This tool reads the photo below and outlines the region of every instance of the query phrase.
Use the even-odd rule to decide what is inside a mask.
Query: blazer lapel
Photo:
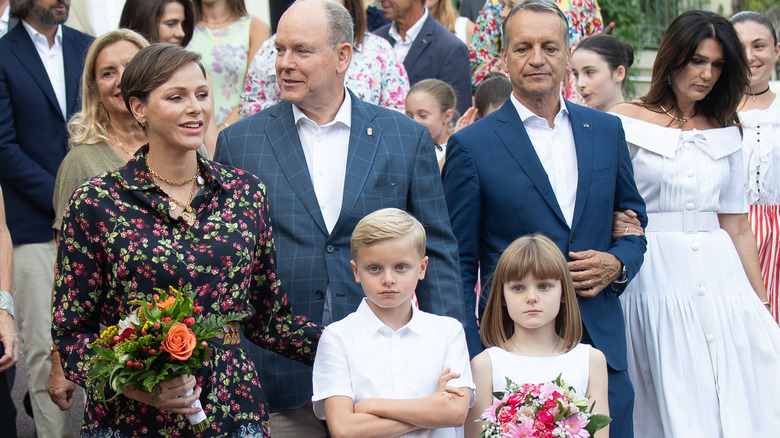
[[[266,138],[277,140],[269,142],[277,159],[280,168],[296,194],[306,209],[324,234],[328,234],[327,228],[324,222],[308,168],[302,146],[297,131],[292,110],[292,105],[285,100],[274,106],[278,111],[274,115],[275,119],[266,128]]]
[[[61,110],[47,73],[44,66],[32,41],[23,24],[19,22],[6,37],[10,37],[12,41],[16,43],[12,48],[12,52],[32,78],[36,82],[47,98],[56,110],[56,113],[61,115],[65,121],[65,115],[61,114]]]
[[[416,39],[414,40],[404,61],[404,65],[408,71],[415,65],[418,59],[426,49],[432,43],[434,24],[434,18],[429,14],[420,31]]]
[[[584,208],[589,190],[593,168],[593,160],[595,135],[594,131],[583,117],[581,111],[576,107],[567,101],[566,103],[570,116],[570,122],[572,129],[575,145],[578,170],[578,176],[575,206],[572,222],[572,229],[576,226]]]
[[[511,100],[509,98],[499,111],[497,121],[503,123],[497,128],[496,132],[504,145],[536,188],[548,205],[556,214],[564,225],[566,222],[548,177],[530,140],[522,122]]]
[[[333,229],[335,235],[344,224],[344,220],[354,208],[359,196],[363,191],[364,186],[372,167],[382,134],[380,126],[375,122],[376,114],[372,111],[370,106],[365,104],[349,91],[352,101],[352,119],[346,171],[342,203],[339,219]]]
[[[66,104],[67,118],[80,109],[79,97],[80,81],[83,69],[83,60],[80,53],[74,50],[76,46],[74,42],[74,31],[64,26],[63,27],[63,55],[64,73],[66,85]]]

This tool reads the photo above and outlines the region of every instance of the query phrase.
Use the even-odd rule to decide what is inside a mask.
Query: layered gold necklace
[[[183,210],[179,217],[189,226],[193,226],[196,218],[194,211],[190,204],[194,198],[197,188],[204,184],[201,174],[199,165],[194,175],[186,180],[178,181],[173,181],[163,177],[158,174],[149,166],[147,161],[147,168],[152,176],[170,185],[177,186],[182,186],[189,183],[195,182],[192,187],[189,197],[186,203],[179,201],[161,188],[169,200],[169,214],[173,215],[180,206]]]

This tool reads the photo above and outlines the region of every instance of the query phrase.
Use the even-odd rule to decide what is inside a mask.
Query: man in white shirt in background
[[[126,0],[71,0],[70,13],[67,21],[65,25],[82,32],[95,37],[99,36],[107,32],[118,28],[119,20]]]
[[[13,240],[15,320],[19,329],[26,366],[26,377],[38,436],[50,438],[73,437],[69,414],[61,411],[50,399],[46,387],[51,361],[50,357],[51,335],[51,298],[56,250],[52,228],[54,218],[53,201],[54,183],[58,167],[68,150],[65,122],[79,109],[79,87],[86,52],[92,41],[91,37],[62,25],[68,17],[69,0],[10,0],[10,17],[21,21],[0,40],[0,157],[0,180],[3,190],[7,223]]]

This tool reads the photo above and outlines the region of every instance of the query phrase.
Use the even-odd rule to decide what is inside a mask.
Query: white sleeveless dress
[[[564,354],[553,356],[526,356],[509,352],[498,347],[492,347],[487,349],[491,362],[493,386],[493,392],[504,392],[506,388],[506,377],[510,378],[514,383],[520,384],[529,383],[533,384],[551,382],[559,376],[579,394],[584,396],[587,392],[589,376],[589,359],[591,346],[586,344],[579,344]]]

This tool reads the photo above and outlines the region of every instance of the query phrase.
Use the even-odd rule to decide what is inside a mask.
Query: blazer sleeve
[[[459,114],[462,115],[472,106],[472,95],[471,72],[469,60],[469,52],[467,46],[458,40],[453,43],[445,53],[441,54],[439,59],[444,62],[439,79],[451,85],[455,92],[457,101],[456,103]]]
[[[645,203],[636,185],[628,147],[626,143],[624,130],[618,119],[618,142],[617,146],[618,162],[618,171],[617,175],[614,211],[621,211],[630,209],[637,213],[640,222],[643,228],[647,226],[647,217]],[[627,282],[618,290],[619,294],[625,289],[625,285],[636,275],[643,262],[643,259],[647,244],[646,236],[639,236],[624,236],[614,240],[611,245],[608,252],[616,256],[626,268]]]
[[[461,279],[458,269],[458,246],[451,227],[439,171],[435,157],[433,141],[427,129],[419,128],[418,141],[407,199],[407,211],[413,215],[425,226],[427,237],[427,254],[429,261],[426,278],[417,285],[417,296],[421,309],[428,312],[452,317],[463,323],[465,319],[463,297],[461,293]]]

